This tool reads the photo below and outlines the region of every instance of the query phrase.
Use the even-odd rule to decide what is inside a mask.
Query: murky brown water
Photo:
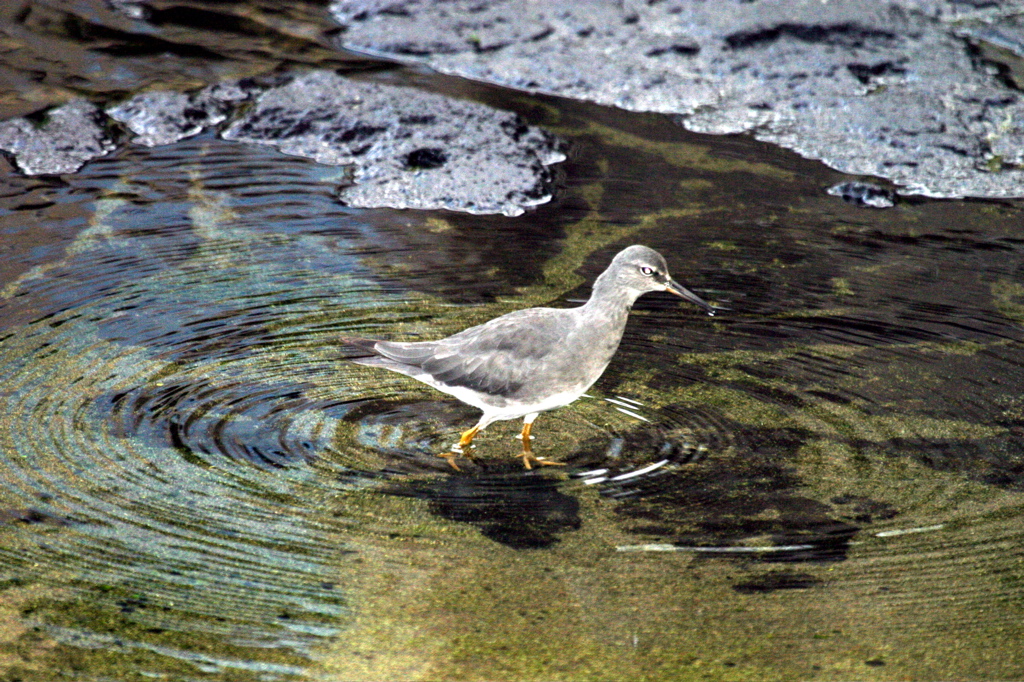
[[[910,201],[884,211],[856,208],[824,193],[844,177],[749,139],[690,135],[663,118],[520,94],[362,62],[368,78],[427,87],[513,110],[571,142],[555,201],[519,218],[345,209],[333,199],[339,170],[208,135],[167,147],[128,150],[56,180],[5,174],[0,191],[0,655],[4,679],[335,680],[370,679],[1020,679],[1024,613],[1024,330],[1024,216],[1018,203]],[[566,470],[525,472],[516,458],[518,424],[496,423],[479,440],[480,465],[456,472],[437,457],[477,413],[403,377],[346,363],[335,343],[343,335],[435,338],[512,309],[540,304],[572,305],[620,247],[639,241],[666,253],[677,279],[732,310],[711,319],[665,295],[640,299],[616,360],[588,398],[537,420],[535,449],[569,465]],[[283,65],[298,40],[313,63],[330,59],[299,30],[320,15],[300,5],[288,25],[261,36],[262,62],[231,52],[242,29],[213,37],[165,14],[164,36],[228,52],[217,73]],[[110,49],[97,58],[131,90],[154,79],[145,61],[112,61]],[[70,58],[49,80],[86,70],[88,56]],[[266,18],[257,4],[230,12]],[[191,70],[209,59],[186,54]]]

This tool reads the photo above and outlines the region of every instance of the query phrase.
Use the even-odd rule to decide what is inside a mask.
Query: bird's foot
[[[461,453],[453,451],[437,455],[439,457],[446,459],[451,466],[453,468],[457,471],[461,471],[455,460]]]
[[[530,433],[532,425],[532,420],[525,423],[520,437],[523,448],[521,455],[526,469],[531,470],[534,463],[538,466],[565,466],[564,463],[552,461],[534,455],[532,451],[532,441],[534,437]]]
[[[469,442],[463,442],[465,435],[462,440],[452,445],[449,452],[437,455],[440,457],[447,459],[449,464],[457,471],[461,471],[455,460],[458,456],[463,456],[472,461],[475,459],[471,453],[471,450],[476,447]]]
[[[538,466],[566,466],[565,463],[548,460],[544,458],[535,456],[531,451],[524,450],[522,454],[523,461],[526,469],[532,470],[534,464]]]

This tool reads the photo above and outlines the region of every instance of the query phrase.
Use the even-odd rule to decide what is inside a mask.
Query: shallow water
[[[370,72],[364,77],[431,88],[517,111],[571,143],[554,202],[518,218],[344,208],[333,199],[341,171],[208,135],[157,149],[130,149],[57,180],[5,175],[0,194],[0,231],[7,254],[0,269],[0,650],[5,679],[344,679],[1014,679],[1023,676],[1024,561],[1023,240],[1020,203],[907,201],[882,212],[844,204],[824,191],[846,177],[748,139],[688,134],[667,119],[489,88],[399,68]],[[565,470],[523,471],[512,422],[495,424],[478,438],[478,461],[457,472],[438,457],[476,417],[475,411],[400,376],[347,363],[336,340],[347,335],[432,339],[521,306],[576,304],[619,247],[643,242],[665,253],[676,278],[729,310],[711,318],[665,294],[639,300],[616,359],[587,399],[539,418],[534,430],[537,453],[567,463]]]

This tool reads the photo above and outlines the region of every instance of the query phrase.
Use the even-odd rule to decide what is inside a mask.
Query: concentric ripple
[[[339,338],[388,325],[414,331],[437,310],[365,268],[359,256],[362,225],[333,204],[320,182],[323,170],[301,161],[274,157],[260,185],[230,149],[196,140],[192,149],[147,152],[141,166],[129,158],[104,161],[79,181],[96,184],[100,199],[62,258],[27,271],[5,290],[2,319],[27,322],[8,326],[0,339],[0,456],[5,473],[0,498],[7,524],[0,560],[10,571],[47,587],[51,596],[32,605],[36,621],[54,640],[84,651],[145,652],[154,675],[173,670],[248,671],[269,679],[305,675],[317,648],[344,630],[352,609],[342,566],[367,535],[396,532],[400,522],[381,522],[354,493],[368,489],[404,497],[429,497],[437,515],[463,522],[490,515],[488,487],[534,511],[537,497],[550,501],[539,512],[545,520],[525,535],[497,517],[487,521],[485,534],[511,546],[540,547],[579,525],[575,502],[554,479],[524,477],[509,430],[493,429],[482,440],[481,470],[459,477],[438,454],[475,414],[399,376],[345,363]],[[633,402],[592,400],[589,406],[545,419],[548,437],[573,465],[587,462],[590,443],[602,447],[645,418]],[[307,205],[292,208],[295,194],[323,203],[321,214]],[[432,480],[420,494],[396,481],[418,481]],[[196,160],[190,172],[181,173],[177,153]],[[101,624],[115,622],[113,639]]]
[[[30,308],[53,310],[27,325],[8,328],[0,341],[3,483],[0,500],[11,516],[29,521],[22,528],[8,527],[0,554],[7,569],[60,589],[31,609],[54,639],[87,650],[147,651],[167,669],[248,670],[274,680],[304,672],[314,645],[337,633],[348,612],[348,598],[335,577],[337,561],[349,551],[307,508],[332,491],[332,485],[309,489],[311,469],[297,465],[332,451],[336,419],[330,415],[339,398],[308,397],[325,371],[323,362],[306,362],[297,376],[292,364],[296,352],[280,339],[323,323],[317,298],[332,295],[358,316],[358,297],[371,286],[343,259],[327,258],[323,238],[255,232],[237,225],[224,232],[194,204],[148,203],[137,179],[113,185],[140,203],[108,198],[61,263],[27,272],[5,303],[11,319],[25,318]],[[325,287],[306,287],[306,300],[294,295],[297,285],[319,275]],[[96,622],[117,622],[117,639],[112,642]],[[280,322],[303,317],[298,330]]]
[[[509,285],[480,250],[461,243],[458,226],[434,216],[424,231],[406,214],[378,214],[373,226],[333,203],[330,172],[303,161],[199,139],[174,149],[137,152],[100,162],[65,188],[50,188],[74,238],[3,288],[0,315],[0,517],[0,561],[12,584],[35,595],[22,611],[53,640],[78,651],[143,656],[145,675],[191,678],[198,672],[269,679],[310,676],[324,651],[372,632],[371,657],[392,637],[423,628],[396,619],[425,612],[457,633],[461,613],[481,633],[535,607],[544,574],[560,575],[550,612],[580,610],[602,633],[637,622],[625,649],[633,656],[643,627],[683,641],[676,619],[708,607],[711,620],[738,617],[759,596],[830,589],[875,598],[870,607],[939,613],[938,601],[951,594],[957,624],[1011,629],[1016,608],[1000,606],[1018,591],[1024,461],[1024,365],[1021,360],[1024,289],[1014,283],[1022,245],[1007,241],[996,251],[941,239],[822,233],[801,224],[781,226],[767,242],[761,226],[667,226],[621,237],[658,244],[682,269],[693,252],[708,269],[686,279],[702,294],[732,308],[713,319],[658,294],[640,299],[612,367],[585,399],[543,415],[534,427],[536,453],[567,465],[526,471],[519,460],[518,423],[492,424],[457,471],[439,456],[478,417],[476,411],[399,375],[346,362],[343,336],[438,337],[523,304],[580,293],[530,288],[544,264]],[[595,245],[570,234],[564,251],[594,271],[621,245],[605,235]],[[414,291],[449,259],[446,251],[473,256],[457,277]],[[477,619],[523,583],[525,596],[491,622]],[[631,578],[664,587],[665,603],[644,600]],[[494,576],[495,590],[464,607],[462,596]],[[918,616],[912,624],[923,635],[941,633],[941,619]],[[675,596],[700,592],[700,609]],[[662,623],[635,616],[661,608]],[[378,611],[364,586],[377,581]],[[464,576],[449,598],[448,575]],[[417,261],[425,243],[433,261]],[[931,275],[939,266],[951,287]]]

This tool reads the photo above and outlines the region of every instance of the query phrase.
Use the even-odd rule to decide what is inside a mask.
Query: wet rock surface
[[[39,116],[39,122],[27,116],[0,124],[0,148],[13,153],[19,169],[29,175],[73,173],[88,161],[118,148],[108,129],[120,121],[133,133],[132,144],[155,146],[175,143],[237,116],[222,134],[227,140],[272,145],[284,153],[306,157],[323,164],[351,167],[351,182],[339,190],[339,199],[350,207],[439,209],[514,216],[551,199],[549,166],[565,159],[556,137],[527,125],[517,115],[483,105],[410,88],[354,81],[330,71],[313,71],[263,88],[251,82],[225,82],[191,93],[171,91],[147,91],[104,111],[80,99]],[[256,103],[249,112],[239,112],[239,105],[254,97]]]
[[[154,91],[139,94],[119,105],[107,109],[106,113],[112,118],[126,125],[135,135],[132,142],[146,146],[155,146],[173,143],[201,132],[207,127],[226,120],[233,106],[249,98],[251,89],[236,83],[224,83],[205,88],[194,94],[171,91]]]
[[[34,175],[57,174],[74,172],[87,162],[110,153],[116,146],[106,129],[103,115],[94,105],[83,100],[74,100],[41,116],[17,118],[0,123],[0,148],[12,154],[19,169],[26,174]]]
[[[897,3],[863,2],[708,3],[682,0],[655,3],[598,1],[566,7],[501,0],[436,3],[413,0],[342,0],[332,4],[332,13],[346,28],[340,39],[344,47],[426,64],[441,71],[535,92],[546,92],[635,110],[679,114],[681,123],[693,131],[720,134],[748,132],[850,174],[880,176],[902,185],[901,193],[941,197],[1015,197],[1024,195],[1024,171],[1020,167],[1024,109],[1014,76],[1022,52],[1021,3],[976,3],[912,0]]]
[[[306,75],[262,94],[253,109],[224,132],[225,139],[273,145],[285,153],[311,158],[322,164],[354,166],[354,184],[341,190],[341,201],[353,207],[442,208],[479,213],[523,214],[525,207],[549,201],[547,166],[564,159],[553,136],[526,125],[513,114],[478,104],[402,87],[351,81],[324,70]]]

